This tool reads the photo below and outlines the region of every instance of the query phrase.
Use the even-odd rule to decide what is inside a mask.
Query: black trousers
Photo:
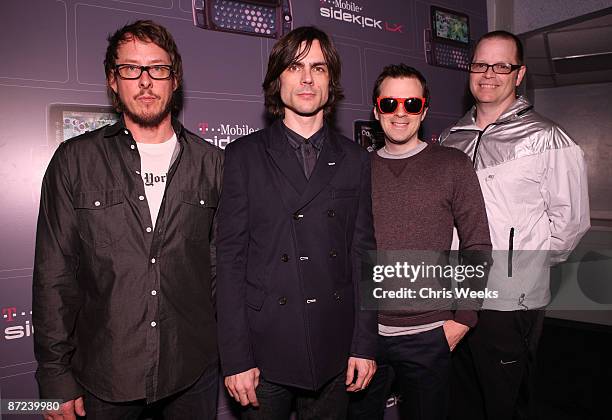
[[[215,364],[204,372],[197,382],[188,388],[176,394],[151,404],[146,404],[145,400],[118,403],[103,401],[87,391],[84,397],[86,420],[138,420],[142,419],[187,420],[211,420],[216,419],[219,377],[218,365]]]
[[[269,382],[262,377],[256,390],[256,395],[259,403],[259,407],[248,406],[243,409],[242,420],[288,420],[294,407],[297,412],[297,420],[345,420],[348,401],[348,394],[345,383],[346,377],[346,371],[344,371],[321,388],[315,391],[305,390]]]
[[[399,409],[401,419],[410,420],[446,420],[450,387],[449,381],[450,373],[450,351],[442,326],[433,330],[417,334],[391,337],[379,336],[379,356],[377,357],[378,369],[368,388],[351,396],[349,407],[349,420],[382,420],[393,382],[396,384],[400,399]]]
[[[451,395],[450,420],[511,420],[534,419],[535,407],[533,403],[533,391],[535,375],[535,360],[538,342],[541,334],[544,316],[544,310],[514,311],[500,311],[484,310],[479,313],[478,323],[457,346],[452,356]]]

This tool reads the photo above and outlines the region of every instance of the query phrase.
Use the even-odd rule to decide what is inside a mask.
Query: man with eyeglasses
[[[478,176],[486,204],[493,249],[505,251],[494,255],[494,263],[490,273],[488,287],[499,291],[497,299],[485,299],[477,327],[463,341],[453,356],[453,400],[452,419],[522,419],[531,417],[535,356],[544,316],[543,309],[550,301],[549,266],[565,260],[590,226],[586,168],[582,150],[558,125],[536,113],[526,97],[517,97],[516,90],[526,74],[521,41],[514,35],[503,30],[485,34],[477,43],[470,69],[469,85],[476,104],[456,125],[446,130],[440,137],[441,144],[464,151],[470,158]]]
[[[385,260],[383,253],[400,253],[410,264],[420,264],[424,258],[431,258],[434,265],[444,265],[446,251],[450,250],[454,224],[460,232],[461,250],[476,257],[478,251],[486,257],[491,247],[484,203],[477,178],[469,160],[464,153],[424,142],[417,136],[429,106],[429,92],[425,78],[418,70],[404,64],[386,66],[375,82],[372,98],[375,118],[379,121],[385,135],[385,146],[371,154],[373,210],[377,249],[381,258]],[[413,420],[446,420],[450,385],[450,354],[469,329],[475,326],[477,302],[464,302],[457,311],[455,299],[423,298],[413,297],[398,306],[394,300],[379,301],[378,329],[379,339],[378,370],[368,390],[351,398],[350,419],[383,419],[386,403],[393,378],[399,389],[401,418]],[[443,290],[443,280],[438,278],[433,283],[423,276],[410,283],[414,291]],[[394,265],[397,261],[393,259],[389,264]]]
[[[115,108],[122,114],[119,122],[65,141],[58,147],[44,177],[37,231],[33,292],[33,321],[36,332],[34,339],[41,398],[63,400],[60,410],[46,414],[45,419],[70,419],[87,414],[88,419],[119,419],[161,416],[170,419],[210,419],[216,416],[218,365],[214,301],[216,208],[220,191],[222,152],[185,129],[171,114],[178,106],[176,95],[182,83],[182,61],[175,42],[167,29],[151,21],[137,21],[120,29],[108,38],[105,65],[108,90]]]

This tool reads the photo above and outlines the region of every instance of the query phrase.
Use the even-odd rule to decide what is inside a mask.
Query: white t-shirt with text
[[[165,190],[167,175],[175,148],[177,144],[177,137],[174,133],[171,138],[162,143],[151,144],[138,142],[138,146],[141,162],[141,176],[143,180],[145,188],[145,192],[149,207],[152,222],[154,228]]]

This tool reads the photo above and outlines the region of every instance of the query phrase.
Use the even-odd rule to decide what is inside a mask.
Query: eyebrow
[[[310,64],[311,67],[326,66],[327,66],[327,63],[325,62],[321,62],[305,63],[302,61],[297,61],[292,63],[288,66],[295,65],[303,67],[307,64]]]
[[[154,59],[150,61],[149,60],[148,65],[155,64],[160,64],[171,65],[171,61],[167,63],[165,59]],[[117,60],[118,62],[121,61],[125,64],[130,64],[141,65],[137,60],[129,58],[128,58],[124,60]]]

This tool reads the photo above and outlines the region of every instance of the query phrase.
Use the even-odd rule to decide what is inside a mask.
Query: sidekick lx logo
[[[371,17],[365,16],[359,13],[363,12],[363,7],[352,1],[334,0],[320,0],[320,14],[322,17],[354,24],[361,26],[363,28],[369,28],[388,31],[389,32],[402,33],[402,25],[387,22]]]

